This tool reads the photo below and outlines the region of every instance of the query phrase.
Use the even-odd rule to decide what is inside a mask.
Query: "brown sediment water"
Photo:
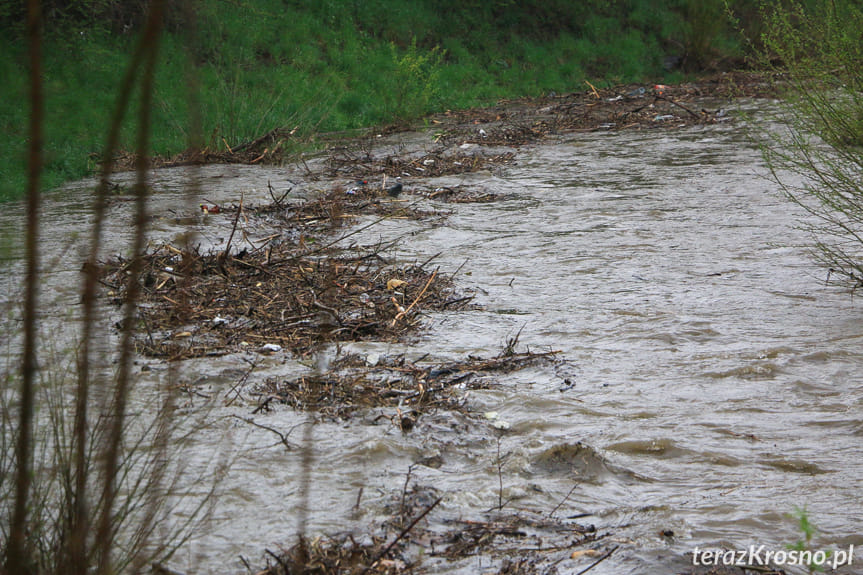
[[[402,343],[346,343],[341,350],[376,357],[399,354],[439,362],[496,354],[514,337],[534,350],[559,350],[566,362],[535,365],[501,376],[487,389],[465,389],[471,410],[488,418],[441,410],[422,417],[408,434],[392,424],[393,409],[373,409],[349,420],[326,418],[314,424],[308,519],[309,533],[361,532],[384,515],[393,493],[400,493],[409,469],[412,483],[435,486],[443,496],[437,519],[470,517],[497,505],[501,481],[510,505],[540,511],[575,516],[614,536],[622,546],[591,573],[671,572],[686,565],[685,555],[699,545],[743,549],[753,544],[782,548],[802,537],[789,513],[804,505],[819,530],[818,547],[863,545],[859,498],[863,472],[859,449],[863,426],[863,331],[859,299],[823,282],[826,274],[806,253],[808,238],[797,226],[804,214],[778,194],[757,152],[738,125],[721,124],[669,130],[580,133],[549,138],[519,150],[507,164],[432,179],[403,177],[404,199],[428,210],[442,208],[430,189],[459,189],[501,198],[493,202],[450,203],[446,220],[386,219],[350,239],[370,245],[401,239],[388,252],[397,261],[422,262],[439,253],[435,264],[475,294],[476,310],[431,313],[421,334]],[[238,555],[260,562],[264,550],[292,544],[297,526],[302,449],[288,449],[271,430],[250,425],[236,415],[287,433],[290,444],[300,445],[303,434],[297,426],[315,415],[283,407],[251,415],[260,398],[254,391],[268,377],[288,378],[326,368],[335,352],[331,345],[301,364],[288,355],[256,356],[257,366],[230,402],[226,399],[249,364],[242,353],[185,360],[178,365],[181,382],[200,392],[183,406],[189,413],[208,405],[211,432],[197,434],[189,465],[202,465],[227,453],[233,460],[212,519],[173,559],[178,569],[191,573],[245,571]],[[306,166],[262,167],[234,166],[159,169],[152,174],[153,242],[175,242],[192,227],[201,246],[222,246],[230,229],[196,213],[201,195],[213,202],[268,201],[267,186],[305,196],[349,182],[305,179]],[[45,271],[42,287],[45,323],[62,323],[73,311],[90,213],[90,181],[51,193],[44,208]],[[119,194],[110,209],[102,254],[124,253],[132,208]],[[437,561],[430,572],[474,573],[494,560],[480,557],[458,562]],[[21,276],[13,249],[0,271],[7,305]],[[431,147],[428,132],[390,136],[386,142],[404,149]],[[13,238],[22,225],[21,208],[10,204],[1,215],[3,233]],[[148,359],[143,388],[167,378],[166,364]],[[591,563],[582,557],[560,563],[575,572]],[[201,192],[189,198],[188,183],[195,172]],[[505,465],[496,465],[497,447],[508,454]]]

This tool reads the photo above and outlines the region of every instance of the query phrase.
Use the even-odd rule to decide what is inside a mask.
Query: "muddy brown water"
[[[476,412],[494,412],[511,427],[502,434],[482,419],[444,412],[422,416],[416,429],[404,435],[376,410],[347,422],[319,421],[312,429],[313,453],[307,526],[312,533],[365,532],[381,518],[411,472],[411,484],[435,486],[444,497],[436,520],[477,517],[498,503],[500,479],[512,509],[529,509],[563,516],[580,515],[622,546],[592,574],[680,572],[696,545],[745,549],[754,544],[780,549],[802,536],[788,513],[804,505],[819,530],[816,547],[863,545],[860,493],[863,486],[863,326],[859,299],[824,283],[825,274],[807,254],[799,209],[783,200],[739,126],[726,124],[674,130],[567,135],[518,151],[515,165],[421,182],[425,186],[459,186],[508,197],[501,202],[443,206],[453,211],[446,223],[388,219],[351,239],[368,244],[403,237],[391,254],[404,261],[422,261],[441,251],[436,263],[476,293],[481,310],[429,316],[428,329],[408,344],[346,344],[342,349],[367,354],[397,354],[441,360],[495,354],[520,331],[521,348],[560,350],[569,363],[536,367],[506,375],[492,389],[470,392],[467,400]],[[202,468],[219,458],[232,459],[214,515],[172,560],[172,566],[189,573],[244,573],[240,555],[260,565],[265,550],[293,543],[300,502],[300,450],[287,451],[272,432],[232,417],[239,415],[284,432],[298,446],[308,416],[284,408],[251,417],[255,381],[326,367],[332,348],[306,366],[280,354],[263,359],[230,406],[226,398],[248,365],[240,355],[190,360],[179,366],[180,380],[202,393],[182,398],[183,414],[205,413],[210,426],[183,461]],[[195,214],[201,196],[214,201],[265,201],[267,185],[299,195],[328,187],[331,181],[304,181],[304,167],[209,166],[196,170],[166,169],[153,172],[153,240],[174,240],[188,228],[179,214]],[[72,313],[90,210],[88,181],[47,196],[43,215],[46,269],[42,285],[46,328],[63,342],[65,321]],[[131,204],[120,195],[111,208],[103,253],[122,253],[129,238]],[[10,248],[10,260],[2,265],[3,303],[14,301],[21,270],[17,248]],[[434,573],[478,573],[496,564],[493,556],[454,563],[430,562]],[[219,246],[225,241],[225,226],[192,218],[200,244]],[[0,215],[4,235],[11,239],[21,234],[22,208],[12,205]],[[169,377],[165,363],[141,360],[152,369],[140,375],[143,389]],[[430,146],[429,134],[402,134],[389,142],[408,147]],[[578,572],[593,560],[585,558],[560,562],[560,572]],[[498,435],[507,458],[499,477],[496,456]],[[410,192],[413,181],[406,179],[404,201],[429,202]],[[193,174],[204,193],[186,192]]]

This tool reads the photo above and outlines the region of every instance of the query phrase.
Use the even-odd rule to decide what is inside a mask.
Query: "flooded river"
[[[621,546],[591,574],[670,573],[686,569],[695,546],[745,549],[754,544],[780,550],[802,537],[790,514],[803,505],[820,531],[815,548],[863,546],[860,494],[863,487],[863,310],[857,297],[824,283],[825,274],[806,253],[807,236],[797,228],[802,211],[779,196],[757,152],[736,124],[722,124],[676,130],[598,132],[561,136],[518,151],[514,165],[423,182],[427,185],[456,186],[507,196],[499,202],[437,206],[453,212],[444,223],[388,219],[351,239],[366,244],[403,238],[390,253],[402,261],[423,261],[434,255],[442,271],[456,272],[459,285],[474,292],[482,309],[429,316],[427,330],[408,344],[346,344],[342,350],[445,360],[496,353],[518,333],[519,349],[560,350],[567,361],[506,374],[492,389],[469,392],[467,401],[476,412],[497,412],[510,429],[502,434],[482,420],[444,412],[423,416],[415,430],[404,435],[375,411],[346,422],[320,421],[314,426],[308,524],[310,533],[366,532],[406,484],[435,486],[444,497],[437,519],[476,517],[498,504],[500,489],[512,508],[580,517]],[[188,400],[188,413],[209,404],[210,431],[198,437],[190,463],[233,457],[214,515],[171,562],[186,573],[245,573],[240,555],[259,565],[265,552],[293,542],[302,490],[298,482],[301,450],[288,451],[271,431],[244,423],[231,415],[249,416],[256,401],[249,391],[269,374],[301,373],[308,368],[278,354],[264,360],[229,407],[226,396],[248,364],[236,355],[185,361],[179,368],[182,379],[212,399]],[[75,296],[83,238],[89,218],[89,195],[74,185],[46,199],[44,239],[56,260],[42,285],[49,316],[63,317]],[[330,184],[304,181],[302,166],[279,168],[212,166],[200,169],[202,195],[213,201],[265,201],[268,180],[276,190],[314,191]],[[154,173],[154,238],[170,239],[184,231],[167,210],[194,212],[198,199],[187,205],[188,171],[171,169]],[[112,207],[104,254],[124,251],[132,205],[120,201]],[[253,420],[286,433],[310,416],[283,407]],[[435,573],[480,573],[494,561],[478,556],[469,562],[432,564]],[[223,230],[197,224],[201,244],[221,245]],[[21,212],[13,207],[0,216],[9,236],[21,229]],[[167,376],[166,365],[151,361],[143,385]],[[560,563],[561,573],[575,573],[592,562],[585,558]],[[407,146],[430,146],[429,135],[395,136]],[[15,285],[19,265],[5,263],[2,284]],[[410,194],[412,181],[405,178],[405,197],[424,206],[435,203]],[[303,432],[297,428],[289,439],[299,445]],[[505,463],[497,465],[498,435]]]

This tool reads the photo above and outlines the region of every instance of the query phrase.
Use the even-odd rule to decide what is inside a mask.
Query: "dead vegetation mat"
[[[273,227],[280,233],[276,236],[280,242],[289,237],[310,239],[336,233],[342,228],[355,222],[360,218],[367,216],[390,219],[428,220],[441,221],[450,216],[449,212],[420,208],[408,199],[388,197],[383,188],[385,181],[372,183],[360,180],[349,188],[339,185],[306,201],[290,203],[285,201],[286,194],[270,203],[258,206],[235,205],[219,208],[228,221],[237,216],[247,225],[254,224]]]
[[[509,511],[502,508],[493,509],[474,519],[447,519],[436,516],[435,511],[445,496],[434,487],[415,485],[394,496],[386,518],[375,533],[361,536],[345,534],[308,540],[304,538],[280,553],[269,552],[269,564],[256,575],[290,575],[303,574],[338,575],[385,575],[426,573],[435,564],[440,566],[481,557],[493,561],[482,573],[502,575],[549,575],[559,573],[557,566],[567,560],[579,561],[583,566],[599,563],[617,548],[603,541],[609,535],[600,533],[592,526],[528,510]]]
[[[285,380],[268,378],[259,390],[262,398],[255,412],[268,410],[273,402],[290,405],[293,409],[314,410],[324,416],[342,419],[350,418],[358,409],[389,408],[393,423],[404,432],[410,431],[422,414],[437,409],[465,412],[471,411],[464,399],[466,389],[485,389],[493,386],[495,381],[485,376],[494,373],[509,373],[538,363],[556,361],[557,351],[516,353],[511,350],[493,358],[469,357],[463,360],[434,365],[423,365],[420,361],[410,362],[402,356],[376,358],[371,364],[368,357],[352,354],[337,359],[332,368],[324,373]]]
[[[327,158],[325,174],[329,177],[345,177],[359,180],[378,177],[394,178],[399,177],[423,177],[428,178],[455,175],[509,165],[515,161],[515,154],[511,151],[487,154],[469,153],[459,148],[452,150],[446,141],[439,137],[439,145],[436,149],[418,154],[399,155],[398,153],[376,156],[371,153],[372,142],[361,140],[356,150],[344,145],[330,150]]]
[[[264,353],[285,350],[302,354],[323,342],[368,339],[391,341],[399,340],[420,324],[423,312],[460,309],[470,304],[471,297],[458,294],[451,277],[420,265],[392,265],[378,253],[298,256],[293,250],[277,246],[267,250],[243,251],[227,256],[223,252],[201,253],[193,249],[182,250],[171,245],[163,245],[143,255],[143,272],[140,277],[139,334],[137,340],[138,351],[146,356],[177,359],[223,354],[243,350],[256,350]],[[115,303],[122,304],[126,288],[129,261],[117,258],[103,267],[103,281]]]
[[[430,311],[454,311],[469,306],[473,296],[458,292],[451,276],[432,268],[429,261],[401,266],[385,257],[386,246],[340,249],[334,245],[354,233],[341,231],[361,218],[375,218],[368,226],[384,219],[432,220],[446,218],[449,213],[416,207],[414,203],[389,196],[378,187],[364,182],[349,189],[339,186],[305,201],[288,201],[289,192],[277,197],[271,189],[272,202],[264,205],[202,205],[211,224],[223,225],[230,235],[225,248],[204,253],[192,246],[159,245],[140,256],[137,352],[151,357],[182,359],[244,351],[305,353],[323,342],[364,340],[397,341],[421,324],[423,314]],[[101,266],[102,282],[114,303],[121,306],[126,296],[131,261],[118,256]]]
[[[748,71],[733,71],[714,75],[692,82],[664,86],[636,84],[599,88],[587,83],[587,89],[563,94],[550,94],[543,97],[500,101],[496,106],[451,111],[433,116],[428,120],[439,128],[436,140],[442,143],[474,143],[486,146],[519,146],[531,143],[551,135],[572,131],[673,128],[721,122],[729,120],[718,107],[707,108],[702,105],[703,100],[730,99],[744,97],[778,97],[783,82],[780,76]],[[302,135],[298,127],[275,127],[254,139],[232,144],[224,140],[201,149],[190,149],[169,157],[153,157],[152,164],[157,167],[220,163],[262,164],[284,164],[300,146],[313,147],[313,141],[325,142],[358,139],[337,134]],[[384,174],[437,176],[462,173],[513,160],[502,155],[492,158],[473,158],[466,154],[439,162],[433,169],[413,158],[404,163],[398,160],[383,161],[342,154],[345,144],[330,145],[328,175],[348,175],[358,178]],[[414,130],[415,126],[403,123],[375,129],[373,136],[366,135],[357,140],[370,141],[374,136]],[[122,152],[114,160],[116,169],[132,169],[136,163],[134,153]]]
[[[563,94],[552,93],[544,97],[502,101],[488,108],[451,111],[435,117],[432,121],[440,125],[436,140],[443,143],[461,142],[486,146],[522,146],[552,135],[576,131],[665,129],[727,122],[732,119],[719,104],[723,100],[745,97],[776,97],[779,79],[756,73],[742,71],[719,74],[697,82],[668,85],[631,84],[598,89],[588,83],[588,90]]]

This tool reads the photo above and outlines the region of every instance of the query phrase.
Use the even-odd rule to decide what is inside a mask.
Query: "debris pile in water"
[[[322,575],[363,574],[384,575],[425,573],[437,566],[441,568],[457,562],[472,561],[481,555],[487,563],[483,573],[502,575],[531,575],[543,573],[564,573],[575,567],[586,570],[608,558],[618,547],[607,540],[610,534],[598,532],[593,525],[583,525],[570,520],[524,510],[509,512],[502,509],[492,509],[473,519],[443,519],[435,517],[445,496],[432,486],[406,486],[400,495],[394,495],[389,517],[374,534],[316,538],[311,541],[302,538],[289,549],[279,554],[269,552],[268,566],[257,575],[289,575],[295,573],[318,573]]]
[[[563,94],[552,93],[543,97],[501,101],[496,105],[484,108],[451,111],[426,119],[437,128],[437,140],[442,143],[452,143],[515,147],[532,143],[552,135],[573,131],[669,128],[723,122],[731,119],[715,106],[717,100],[744,97],[776,97],[782,80],[754,72],[735,71],[723,73],[696,82],[671,85],[632,84],[599,89],[588,83],[587,89]],[[303,135],[299,127],[277,127],[253,139],[239,143],[224,142],[224,148],[190,149],[170,157],[154,158],[155,167],[219,163],[260,164],[282,164],[296,153],[297,146],[308,140],[323,142],[334,139],[343,140],[344,134]],[[387,162],[336,152],[347,149],[340,144],[331,149],[330,176],[350,174],[358,177],[374,174],[430,176],[467,172],[513,160],[506,152],[491,158],[446,153],[444,149],[427,156]],[[135,155],[126,153],[114,158],[118,169],[133,169]],[[376,129],[378,135],[414,130],[409,124],[398,124]]]
[[[225,209],[225,214],[231,219],[240,211],[239,217],[272,227],[274,232],[280,232],[280,242],[292,232],[295,237],[329,234],[363,216],[376,216],[380,218],[422,220],[444,220],[450,213],[431,209],[422,209],[409,201],[385,197],[386,177],[379,182],[370,180],[358,180],[349,188],[338,186],[302,203],[288,203],[282,198],[275,198],[272,203],[259,206],[232,206]]]
[[[344,419],[349,417],[358,409],[380,407],[392,408],[393,423],[404,432],[411,431],[422,413],[439,408],[464,412],[469,410],[464,403],[464,391],[468,389],[483,389],[494,385],[483,374],[511,372],[544,361],[553,361],[558,351],[540,352],[505,353],[490,359],[471,357],[464,360],[431,366],[408,362],[404,357],[364,357],[353,354],[337,359],[331,370],[311,376],[285,380],[269,378],[259,391],[263,399],[255,411],[267,410],[272,402],[285,403],[296,409],[315,410],[325,416]]]
[[[408,265],[391,262],[384,255],[385,246],[345,249],[335,247],[336,241],[327,242],[348,221],[362,217],[421,219],[445,218],[447,214],[418,207],[385,195],[378,186],[361,180],[352,189],[336,188],[307,201],[288,204],[284,196],[265,206],[202,206],[203,216],[223,224],[229,237],[226,248],[203,253],[197,248],[162,244],[142,255],[143,265],[139,283],[140,291],[138,351],[148,356],[178,359],[222,354],[245,350],[268,352],[284,350],[302,354],[323,342],[368,340],[397,341],[419,325],[424,312],[460,310],[470,305],[472,296],[457,292],[451,276],[431,268],[430,261]],[[123,302],[130,262],[118,256],[103,266],[102,282],[117,305]],[[248,239],[250,229],[264,238],[256,241]],[[241,244],[243,249],[232,248],[232,244]]]
[[[392,265],[376,252],[322,256],[300,256],[285,243],[266,250],[244,251],[227,256],[222,252],[201,254],[196,250],[183,250],[165,244],[144,255],[144,270],[140,279],[142,293],[138,318],[142,326],[137,342],[139,352],[149,356],[176,359],[222,354],[244,350],[305,352],[321,342],[371,339],[394,342],[420,324],[422,312],[461,309],[468,305],[472,298],[458,293],[450,276],[418,265]],[[118,259],[106,266],[103,282],[112,288],[116,302],[121,304],[128,261]]]
[[[375,177],[412,177],[429,178],[461,174],[513,164],[515,154],[511,151],[504,151],[489,153],[474,149],[470,145],[451,147],[440,135],[435,139],[441,144],[432,150],[419,153],[397,153],[375,156],[371,151],[372,144],[360,139],[358,148],[354,149],[347,146],[342,146],[329,151],[326,174],[330,177],[368,178]]]

